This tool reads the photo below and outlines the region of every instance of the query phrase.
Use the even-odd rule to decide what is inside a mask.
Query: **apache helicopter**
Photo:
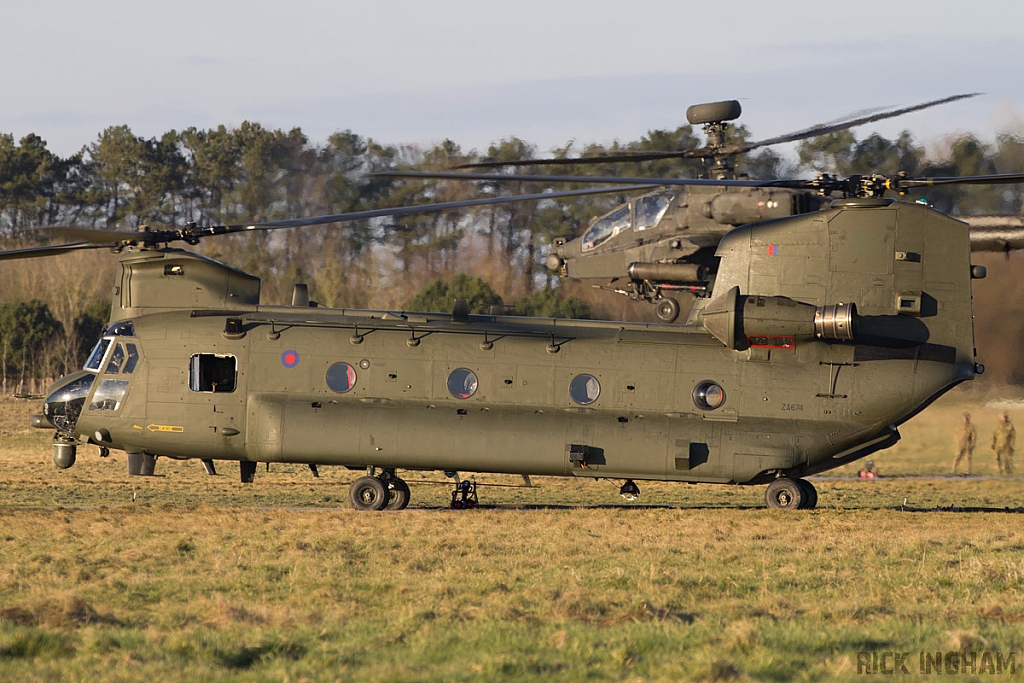
[[[848,118],[760,141],[729,142],[727,135],[730,123],[741,115],[740,102],[733,100],[689,106],[685,114],[690,125],[702,125],[708,142],[704,147],[676,151],[627,153],[590,157],[539,159],[464,164],[454,168],[483,168],[535,166],[572,166],[682,158],[699,159],[704,163],[704,183],[686,179],[629,179],[614,177],[428,172],[393,172],[377,174],[383,176],[493,181],[537,181],[547,183],[656,183],[661,187],[598,216],[579,237],[570,240],[556,239],[545,267],[562,277],[598,283],[593,286],[653,304],[660,320],[673,323],[680,311],[679,301],[669,294],[687,292],[701,299],[710,295],[718,267],[716,248],[727,232],[740,225],[822,210],[833,200],[826,175],[818,186],[796,188],[758,182],[723,186],[718,180],[736,179],[734,157],[759,148],[811,138],[979,95],[974,93],[951,96],[896,110]],[[1004,229],[979,229],[970,234],[975,251],[1001,251],[1024,247],[1024,230]]]
[[[637,480],[764,485],[769,508],[814,508],[818,494],[804,477],[840,466],[895,444],[899,426],[948,390],[984,371],[975,359],[971,280],[984,276],[984,268],[972,265],[968,226],[928,207],[881,197],[884,192],[943,183],[1024,183],[1024,174],[962,178],[862,178],[795,181],[716,180],[724,187],[824,188],[847,195],[825,210],[738,227],[723,237],[715,253],[720,261],[713,298],[702,300],[686,325],[542,319],[470,314],[462,301],[449,314],[317,308],[298,286],[291,307],[261,303],[259,279],[217,261],[169,245],[177,240],[193,244],[206,236],[313,225],[455,207],[441,204],[246,225],[125,232],[58,229],[76,243],[0,252],[0,259],[58,254],[78,249],[112,247],[121,252],[109,326],[83,369],[54,382],[33,425],[54,430],[54,463],[61,468],[73,466],[79,445],[126,451],[130,474],[152,474],[157,458],[239,461],[242,482],[252,482],[259,461],[335,465],[367,471],[350,486],[350,500],[357,510],[403,509],[411,496],[399,470],[465,471],[623,480],[621,495],[638,496]]]

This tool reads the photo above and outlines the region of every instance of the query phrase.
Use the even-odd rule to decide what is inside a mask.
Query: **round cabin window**
[[[601,389],[600,384],[596,377],[589,374],[579,374],[570,382],[569,389],[570,396],[575,403],[582,405],[589,405],[593,403],[598,399]]]
[[[354,388],[357,379],[355,369],[350,365],[344,362],[340,362],[332,365],[328,370],[326,376],[326,381],[329,388],[336,393],[345,393]]]
[[[696,406],[702,410],[715,410],[725,403],[725,393],[723,389],[720,385],[713,381],[701,381],[695,388],[693,392],[693,399]]]
[[[477,377],[473,371],[465,368],[460,368],[453,371],[449,376],[447,383],[448,389],[452,396],[459,399],[467,399],[474,395],[478,386],[478,382]]]

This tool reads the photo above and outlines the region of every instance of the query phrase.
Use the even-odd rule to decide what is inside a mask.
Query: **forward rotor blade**
[[[628,192],[656,187],[648,181],[637,186],[625,185],[608,188],[589,188],[569,191],[551,192],[512,196],[483,198],[451,202],[360,211],[250,224],[203,226],[189,225],[181,229],[131,232],[108,230],[95,230],[65,226],[51,226],[40,230],[56,236],[76,238],[81,241],[67,244],[0,251],[0,260],[49,256],[81,249],[105,248],[116,249],[126,244],[159,245],[181,240],[193,244],[205,237],[251,231],[290,228],[348,222],[388,216],[403,216],[444,211],[468,207],[618,192]]]
[[[100,230],[67,226],[47,226],[38,228],[35,230],[51,236],[77,240],[84,242],[108,244],[138,241],[144,241],[145,232],[127,232],[112,230]]]
[[[637,162],[674,158],[705,158],[717,155],[735,155],[766,146],[796,141],[827,134],[925,109],[931,107],[977,96],[982,93],[969,93],[956,95],[903,108],[813,126],[803,130],[755,142],[732,144],[717,148],[709,146],[686,150],[658,152],[628,153],[610,155],[556,159],[534,159],[503,162],[483,162],[456,166],[453,168],[493,168],[505,166],[555,165]]]
[[[26,248],[0,251],[0,260],[8,260],[49,256],[66,253],[79,250],[107,248],[113,249],[119,246],[119,244],[103,244],[84,242],[78,242],[59,245]]]
[[[724,186],[741,187],[791,187],[783,183],[802,182],[779,180],[770,181],[752,180],[730,180],[675,178],[641,178],[593,176],[524,175],[489,174],[439,172],[387,172],[374,175],[385,177],[400,177],[468,180],[515,181],[594,183],[601,184],[606,183],[629,184],[654,187],[668,185]],[[613,188],[604,191],[611,192],[618,191],[623,188]]]
[[[246,225],[226,226],[224,232],[231,233],[253,230],[263,230],[299,227],[336,223],[390,216],[395,217],[438,212],[468,207],[547,199],[605,193],[624,192],[656,187],[657,183],[647,180],[636,186],[625,185],[611,188],[592,188],[577,190],[498,197],[483,198],[423,205],[379,209],[258,223]],[[626,179],[618,179],[626,183],[632,182]],[[374,174],[383,177],[390,174]]]

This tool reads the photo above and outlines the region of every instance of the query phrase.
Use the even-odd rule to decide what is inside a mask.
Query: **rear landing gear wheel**
[[[402,510],[406,508],[410,501],[410,490],[407,483],[400,479],[395,478],[390,480],[389,492],[390,496],[389,500],[385,507],[388,510]]]
[[[770,509],[795,509],[802,508],[806,497],[803,487],[795,480],[783,477],[772,481],[768,486],[766,492],[766,503]]]
[[[384,509],[390,499],[390,491],[378,477],[364,476],[356,480],[350,487],[350,501],[356,510],[370,510],[375,511]]]
[[[659,319],[666,323],[670,323],[676,320],[680,311],[680,305],[675,299],[667,297],[659,298],[655,303],[655,310]]]
[[[811,482],[803,479],[797,479],[796,482],[801,488],[804,494],[804,500],[801,509],[815,509],[818,501],[818,495],[816,489]]]

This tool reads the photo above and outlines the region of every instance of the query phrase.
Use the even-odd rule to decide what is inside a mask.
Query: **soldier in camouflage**
[[[971,417],[969,413],[964,413],[962,422],[957,430],[955,435],[956,445],[956,456],[953,465],[953,472],[955,475],[961,462],[966,456],[966,474],[971,475],[973,467],[973,453],[977,440],[977,432],[976,428],[971,421]]]
[[[992,437],[992,448],[996,454],[997,464],[1000,474],[1013,475],[1013,457],[1015,442],[1015,429],[1010,420],[1008,414],[1004,412],[1001,416]]]

